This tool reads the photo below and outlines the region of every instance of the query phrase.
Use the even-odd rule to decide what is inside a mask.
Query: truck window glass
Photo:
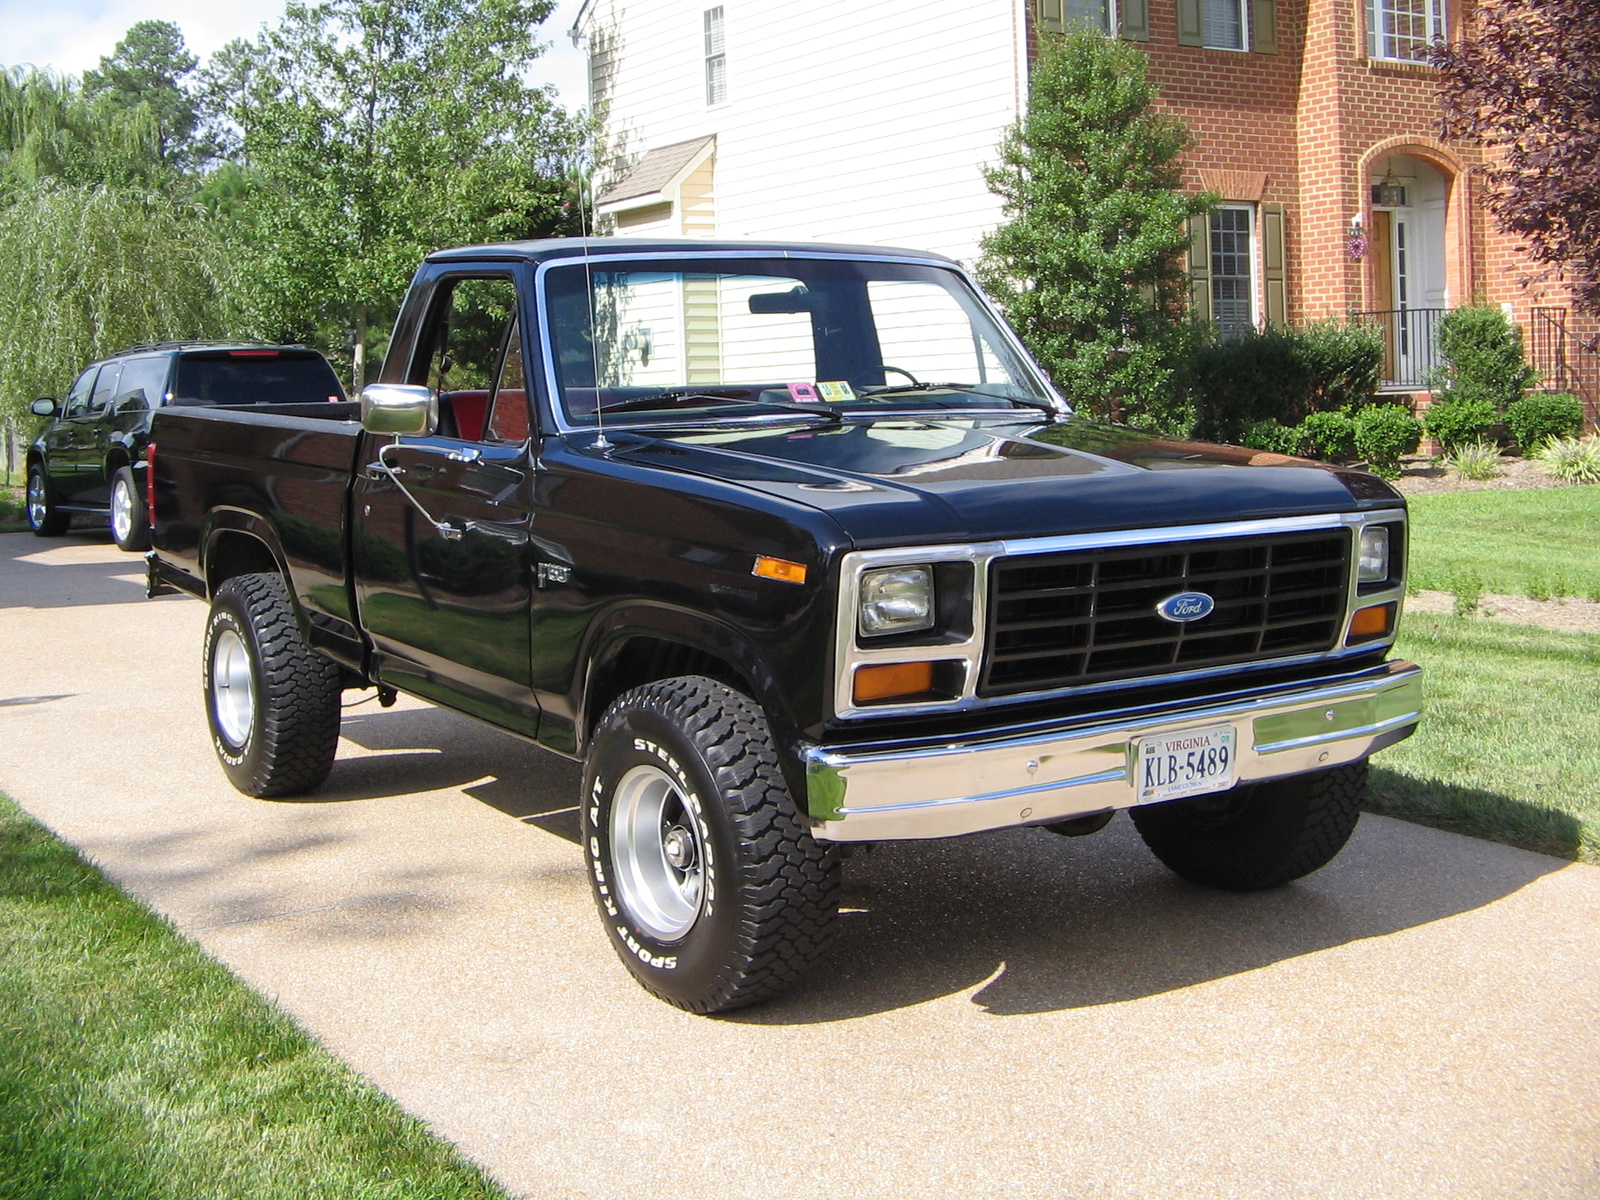
[[[83,372],[71,388],[64,408],[66,415],[79,415],[86,410],[99,367],[96,365]]]
[[[470,277],[444,281],[434,300],[434,318],[419,362],[426,363],[426,385],[439,394],[442,434],[478,441],[484,434],[490,394],[516,311],[516,288],[511,278]]]
[[[592,424],[597,403],[623,420],[660,420],[662,408],[707,407],[719,399],[779,402],[809,395],[793,384],[848,384],[820,391],[830,403],[894,403],[903,407],[997,407],[1011,397],[1046,401],[1048,393],[1010,340],[955,272],[892,262],[794,259],[770,263],[758,259],[721,273],[691,262],[620,264],[612,259],[549,269],[544,282],[558,382],[569,420]],[[749,409],[723,405],[728,415],[749,417]],[[651,398],[673,402],[652,412]]]
[[[223,405],[311,403],[343,400],[343,391],[333,370],[321,356],[311,352],[220,351],[186,355],[180,359],[171,390],[174,401]]]
[[[522,441],[528,436],[530,428],[529,404],[519,322],[513,318],[492,402],[491,413],[485,435],[486,439],[510,442]]]

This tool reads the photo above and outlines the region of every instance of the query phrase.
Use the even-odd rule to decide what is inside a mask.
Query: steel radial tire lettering
[[[706,677],[680,677],[629,690],[612,705],[596,729],[585,771],[581,824],[592,889],[606,930],[619,956],[643,987],[677,1006],[700,1013],[725,1011],[772,997],[795,983],[824,951],[836,924],[840,870],[836,851],[812,837],[785,784],[763,712],[751,699]]]
[[[1319,772],[1256,784],[1241,785],[1226,792],[1132,808],[1129,814],[1146,845],[1169,868],[1191,882],[1225,890],[1244,892],[1274,887],[1305,876],[1330,862],[1344,846],[1356,826],[1367,784],[1367,765],[1364,761]]]
[[[306,644],[283,578],[274,574],[247,574],[228,579],[215,594],[204,640],[203,677],[207,714],[213,745],[225,773],[237,789],[256,798],[287,796],[313,790],[326,779],[335,757],[340,723],[340,674],[335,663]]]

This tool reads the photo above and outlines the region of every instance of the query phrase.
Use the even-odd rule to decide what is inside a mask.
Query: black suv
[[[41,398],[31,406],[35,415],[55,417],[27,452],[27,516],[32,531],[42,537],[66,531],[75,513],[107,517],[115,543],[125,551],[142,551],[150,546],[145,496],[145,473],[152,412],[164,405],[228,406],[343,401],[344,392],[332,368],[318,352],[304,348],[255,343],[177,342],[135,347],[91,364],[77,379],[64,402]]]

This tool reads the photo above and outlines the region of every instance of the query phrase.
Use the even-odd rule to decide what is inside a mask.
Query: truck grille
[[[1024,556],[997,560],[992,567],[989,628],[980,695],[993,696],[1330,650],[1341,628],[1349,573],[1350,533],[1344,529],[1310,534],[1286,534]],[[1216,601],[1212,614],[1187,624],[1176,624],[1156,615],[1156,604],[1184,590],[1204,592]]]

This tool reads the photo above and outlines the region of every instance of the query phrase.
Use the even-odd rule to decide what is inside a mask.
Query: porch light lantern
[[[1406,207],[1407,201],[1407,188],[1394,177],[1391,164],[1387,165],[1384,180],[1371,186],[1371,198],[1373,205],[1388,208]]]

